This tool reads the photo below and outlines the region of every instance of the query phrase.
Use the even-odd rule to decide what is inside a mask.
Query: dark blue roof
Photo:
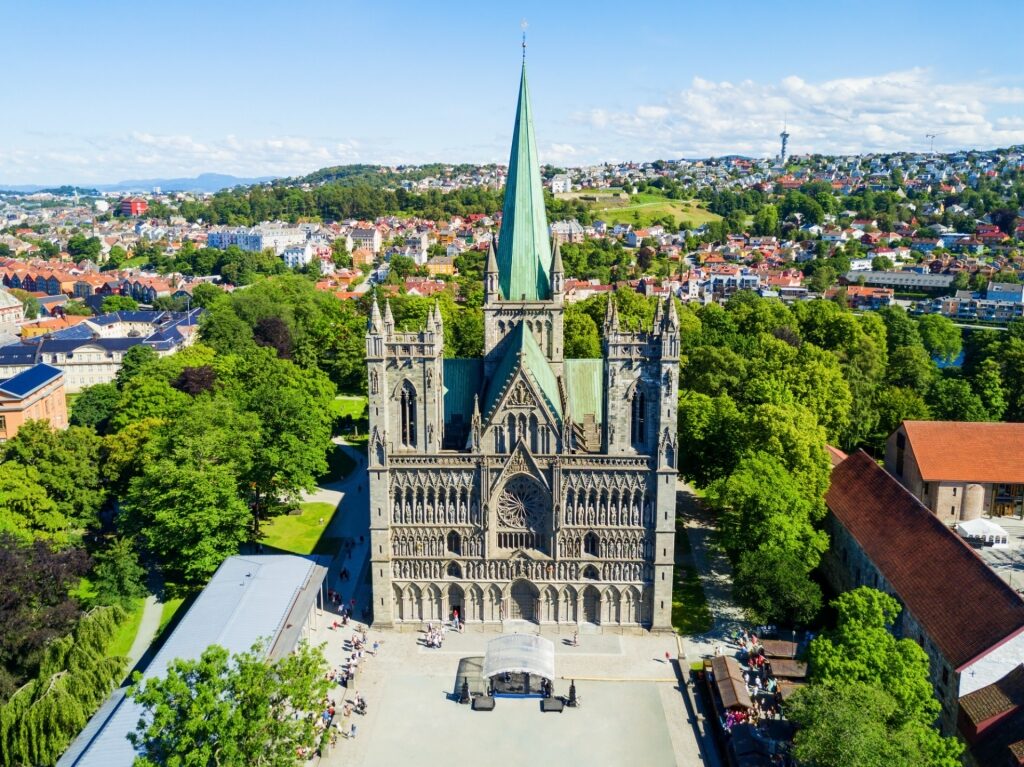
[[[39,363],[5,381],[0,382],[0,390],[16,397],[23,398],[59,377],[64,373],[58,368],[45,364]]]
[[[30,344],[19,343],[0,348],[0,365],[18,365],[33,364],[36,360],[38,352],[38,344]]]

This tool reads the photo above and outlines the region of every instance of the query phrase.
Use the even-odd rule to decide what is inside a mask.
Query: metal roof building
[[[290,555],[247,555],[229,557],[222,564],[144,672],[145,677],[162,677],[174,659],[197,659],[208,646],[218,644],[235,653],[249,650],[258,639],[268,639],[268,656],[275,659],[286,655],[316,626],[317,608],[323,605],[322,587],[327,571],[326,562]],[[136,756],[135,750],[126,736],[134,730],[142,712],[141,707],[125,697],[125,688],[120,688],[104,703],[58,762],[58,767],[131,767]]]

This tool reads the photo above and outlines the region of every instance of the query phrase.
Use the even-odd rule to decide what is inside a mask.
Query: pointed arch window
[[[599,574],[597,568],[592,565],[589,565],[584,568],[582,575],[584,579],[589,580],[599,580]]]
[[[592,556],[599,556],[599,539],[596,533],[592,532],[588,532],[584,538],[583,546],[585,554]]]
[[[414,388],[409,382],[404,382],[400,396],[401,424],[401,441],[404,447],[416,447],[417,426],[416,393]]]
[[[631,442],[634,448],[641,449],[645,446],[647,439],[647,414],[646,397],[644,391],[638,387],[633,394],[631,405]]]
[[[454,578],[462,578],[462,569],[460,564],[456,562],[451,562],[447,568],[447,576]]]
[[[458,555],[462,555],[461,536],[457,531],[450,531],[447,537],[447,547],[449,552]]]

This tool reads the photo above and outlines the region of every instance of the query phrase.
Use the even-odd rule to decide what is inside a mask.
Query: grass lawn
[[[363,417],[365,413],[368,400],[365,396],[339,395],[334,399],[332,407],[335,417],[343,417],[347,415],[357,420]]]
[[[106,649],[107,657],[116,657],[127,656],[138,632],[144,610],[145,600],[141,598],[136,598],[127,610],[127,617],[120,625],[111,639]]]
[[[708,222],[720,220],[721,217],[708,211],[693,201],[673,200],[656,195],[644,194],[636,194],[627,202],[614,202],[610,204],[599,202],[592,206],[594,217],[611,224],[621,223],[634,225],[641,228],[649,225],[655,220],[671,215],[679,225],[686,221],[696,227]]]
[[[691,552],[682,518],[676,518],[675,561],[672,607],[672,625],[680,633],[686,635],[702,634],[710,630],[712,623],[712,616],[695,567],[682,563],[683,558]]]
[[[624,223],[646,228],[653,221],[671,215],[678,225],[685,222],[698,226],[711,221],[721,220],[721,217],[706,210],[701,202],[694,200],[673,200],[659,194],[650,192],[639,193],[629,196],[616,196],[621,190],[612,189],[608,190],[582,190],[558,197],[570,199],[593,198],[585,200],[596,219],[602,220],[609,224]]]
[[[300,504],[301,514],[286,514],[274,518],[263,527],[263,544],[285,552],[303,555],[314,553],[322,553],[319,549],[323,548],[326,542],[319,547],[317,545],[335,510],[331,504],[320,502],[309,502]]]
[[[162,637],[166,628],[171,624],[182,605],[186,601],[186,597],[177,597],[165,601],[162,605],[160,624],[157,633],[158,638]]]

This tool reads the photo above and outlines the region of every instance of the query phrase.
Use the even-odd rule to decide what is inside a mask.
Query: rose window
[[[544,515],[547,505],[547,500],[544,492],[536,483],[524,477],[516,477],[507,483],[498,500],[497,514],[500,524],[506,528],[522,530],[529,529],[538,529],[543,527]]]

